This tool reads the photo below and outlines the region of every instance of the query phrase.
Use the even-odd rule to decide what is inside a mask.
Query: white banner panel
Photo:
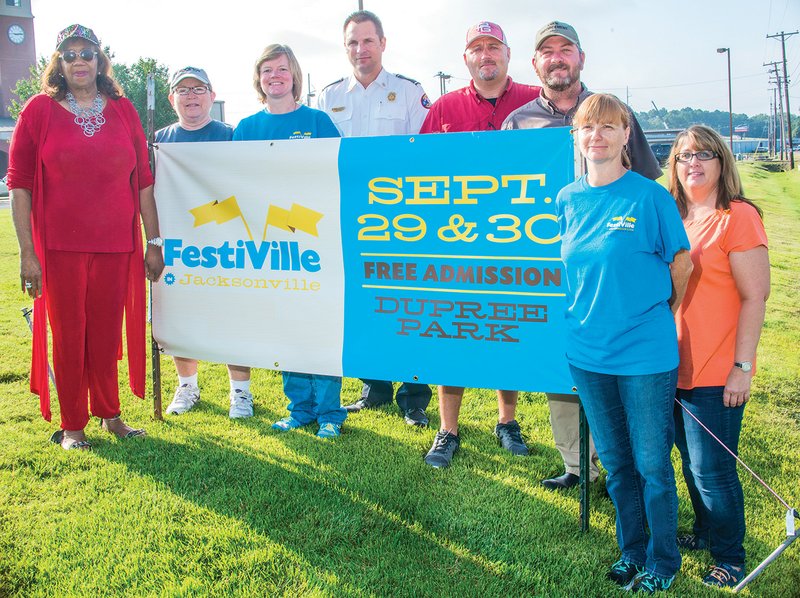
[[[156,193],[166,265],[163,280],[153,286],[153,334],[167,354],[210,361],[283,370],[335,375],[342,375],[344,279],[340,230],[338,162],[339,139],[262,141],[214,143],[162,143],[157,148]]]

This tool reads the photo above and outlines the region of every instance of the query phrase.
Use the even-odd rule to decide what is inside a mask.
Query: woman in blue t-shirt
[[[630,162],[625,149],[630,130],[629,112],[625,104],[612,95],[594,94],[581,105],[573,120],[578,144],[587,166],[587,174],[560,192],[556,204],[562,241],[561,252],[568,284],[567,333],[567,359],[602,461],[608,472],[607,489],[616,509],[617,536],[622,555],[609,569],[608,578],[625,588],[648,593],[669,588],[682,561],[676,545],[677,519],[677,495],[670,455],[674,434],[672,411],[677,376],[678,354],[673,312],[682,299],[691,269],[689,243],[674,201],[663,187],[629,170]]]
[[[264,106],[263,110],[240,121],[233,134],[233,141],[328,138],[341,136],[327,113],[299,104],[302,93],[302,70],[290,47],[278,43],[265,48],[255,64],[253,84]],[[292,372],[282,372],[283,386],[289,401],[289,415],[272,424],[272,428],[283,432],[307,425],[315,421],[319,424],[318,437],[327,439],[338,437],[347,414],[340,404],[341,377]]]

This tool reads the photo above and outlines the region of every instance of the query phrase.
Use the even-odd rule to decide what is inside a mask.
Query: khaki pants
[[[550,412],[551,427],[555,444],[562,457],[566,472],[576,475],[580,474],[579,450],[580,446],[579,421],[579,404],[577,395],[546,393]],[[589,440],[590,457],[589,474],[590,481],[595,481],[599,474],[598,464],[598,458],[593,439],[590,433]]]

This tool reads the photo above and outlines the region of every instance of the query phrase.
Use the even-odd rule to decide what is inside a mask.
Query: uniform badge
[[[388,93],[387,98],[389,102],[393,102],[396,100],[397,96],[397,94],[393,91],[392,91]]]
[[[345,110],[345,106],[338,106],[336,107],[332,107],[331,110],[333,112],[340,112]]]
[[[427,95],[428,94],[423,94],[420,100],[421,101],[421,105],[426,109],[430,109],[430,108],[432,104]]]

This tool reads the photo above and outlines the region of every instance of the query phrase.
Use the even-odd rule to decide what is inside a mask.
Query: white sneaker
[[[193,385],[185,384],[176,389],[173,400],[167,408],[166,413],[176,415],[182,414],[191,410],[200,399],[200,391],[198,387]]]
[[[253,416],[253,397],[251,393],[237,389],[233,392],[230,393],[230,401],[229,418],[248,418]]]

